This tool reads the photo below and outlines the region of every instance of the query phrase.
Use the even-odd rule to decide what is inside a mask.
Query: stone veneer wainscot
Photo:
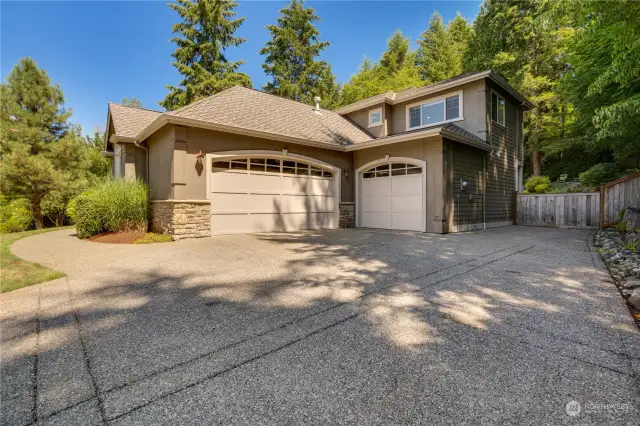
[[[355,203],[351,202],[343,202],[339,204],[339,228],[355,228]]]
[[[209,200],[152,200],[151,205],[152,231],[154,232],[171,235],[174,240],[186,238],[208,237],[211,235],[210,226],[211,217]]]

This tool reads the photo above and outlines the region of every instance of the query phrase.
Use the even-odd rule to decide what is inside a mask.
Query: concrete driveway
[[[69,277],[2,295],[2,424],[47,424],[321,424],[638,424],[640,413],[640,335],[616,289],[594,253],[589,232],[526,227],[507,227],[456,235],[434,235],[392,231],[351,230],[216,237],[152,245],[108,245],[78,240],[69,229],[18,240],[12,249],[18,256],[63,270]],[[566,414],[569,401],[578,401],[579,409]]]

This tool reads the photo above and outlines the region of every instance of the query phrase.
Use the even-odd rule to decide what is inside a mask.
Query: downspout
[[[145,152],[145,181],[146,185],[150,185],[149,178],[149,153],[148,148],[141,145],[136,141],[134,139],[134,145],[139,148],[141,148],[146,151]]]

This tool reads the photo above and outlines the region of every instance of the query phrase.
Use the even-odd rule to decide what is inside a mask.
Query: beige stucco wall
[[[350,113],[344,116],[349,119],[367,131],[375,138],[383,137],[388,135],[389,123],[391,109],[390,106],[384,103],[381,103],[370,107]],[[368,127],[369,123],[369,112],[378,108],[382,108],[382,125],[372,127]]]
[[[390,126],[390,134],[401,133],[407,131],[406,108],[409,105],[433,98],[435,98],[461,90],[463,91],[463,120],[456,121],[455,124],[481,138],[485,141],[487,136],[486,116],[485,79],[465,84],[455,88],[445,90],[398,104],[392,106]]]
[[[407,157],[426,161],[426,192],[426,228],[427,232],[440,233],[447,229],[443,223],[447,218],[445,207],[445,183],[443,164],[443,143],[441,137],[432,137],[424,139],[387,145],[354,151],[354,168],[357,169],[372,161],[383,159],[387,154],[391,157]]]
[[[174,125],[166,125],[145,141],[149,151],[149,176],[150,196],[152,200],[166,200],[172,198],[172,167],[174,147]]]
[[[203,154],[227,151],[250,150],[267,150],[280,152],[286,148],[289,153],[307,156],[325,162],[342,170],[341,191],[342,201],[351,202],[354,198],[354,179],[352,154],[328,149],[318,148],[277,141],[210,130],[189,127],[185,129],[186,133],[183,144],[181,135],[174,139],[173,160],[173,169],[169,176],[155,174],[151,184],[161,189],[167,181],[172,188],[171,199],[182,200],[199,200],[206,199],[206,175],[203,163],[198,163],[196,155],[200,150]],[[170,137],[165,136],[156,140],[158,146],[171,147]],[[169,157],[161,148],[157,154],[159,161],[167,161]],[[172,169],[168,166],[154,163],[151,169],[158,167],[163,170]],[[349,171],[346,178],[344,171]],[[152,140],[150,146],[155,145]],[[156,154],[154,149],[152,157]]]

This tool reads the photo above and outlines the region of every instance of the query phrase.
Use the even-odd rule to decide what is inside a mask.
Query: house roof
[[[468,72],[425,86],[417,88],[411,88],[398,92],[389,91],[339,108],[336,112],[340,114],[345,114],[369,107],[384,102],[393,105],[408,101],[425,95],[456,86],[485,78],[489,78],[506,90],[510,94],[517,99],[528,109],[532,109],[534,105],[507,83],[509,82],[490,70],[479,72]]]
[[[322,109],[316,112],[313,106],[239,86],[229,89],[166,114],[167,115],[227,126],[236,127],[311,141],[342,146],[364,142],[370,140],[372,136],[354,123],[335,112]]]
[[[108,103],[110,118],[115,130],[115,135],[126,138],[134,138],[158,117],[163,113],[146,109],[125,106],[115,103]]]

